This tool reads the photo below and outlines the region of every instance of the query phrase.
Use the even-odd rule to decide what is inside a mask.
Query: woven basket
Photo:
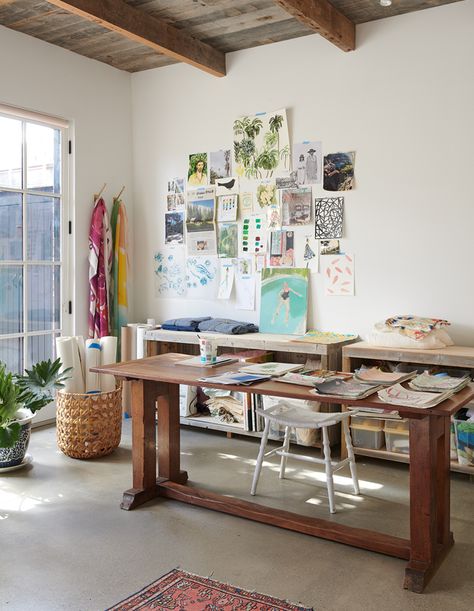
[[[63,453],[73,458],[87,459],[106,455],[112,452],[119,445],[121,437],[122,415],[122,391],[121,387],[113,391],[94,394],[78,394],[61,391],[57,392],[57,440],[58,446]]]

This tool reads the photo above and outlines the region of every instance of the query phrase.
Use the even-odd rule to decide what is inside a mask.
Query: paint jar
[[[201,363],[206,365],[216,363],[217,359],[217,339],[212,338],[199,337],[200,359]]]

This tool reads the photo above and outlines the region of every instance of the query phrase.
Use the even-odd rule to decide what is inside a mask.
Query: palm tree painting
[[[282,109],[271,113],[261,113],[257,115],[240,117],[234,121],[233,130],[234,135],[233,142],[233,167],[238,175],[250,178],[264,179],[289,173],[290,167],[290,146],[286,110]]]

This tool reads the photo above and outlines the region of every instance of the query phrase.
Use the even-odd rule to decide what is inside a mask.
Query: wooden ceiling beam
[[[294,17],[346,52],[355,50],[355,24],[338,10],[327,0],[273,0],[281,7]]]
[[[163,54],[198,68],[210,74],[221,77],[226,75],[225,54],[210,45],[203,42],[170,25],[164,21],[132,7],[122,0],[73,0],[69,1],[57,0],[48,0],[48,2],[71,13],[82,17],[100,26],[119,33],[125,37],[147,46]]]

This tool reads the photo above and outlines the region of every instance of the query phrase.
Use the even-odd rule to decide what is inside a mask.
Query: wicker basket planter
[[[57,413],[56,417],[58,446],[63,453],[73,458],[87,459],[107,455],[120,445],[122,421],[122,391],[121,387],[113,391],[94,394],[77,394],[61,391],[57,392]]]

